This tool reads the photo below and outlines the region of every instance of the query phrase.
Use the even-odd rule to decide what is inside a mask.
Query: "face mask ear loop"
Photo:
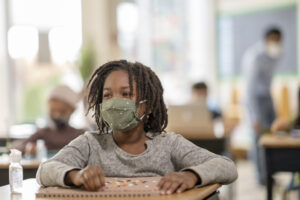
[[[140,118],[137,116],[137,112],[134,114],[136,118],[140,121],[142,121],[146,114],[144,113]],[[145,100],[142,100],[138,103],[141,104],[147,102],[146,98]]]
[[[102,122],[106,125],[106,128],[110,128],[110,127],[106,121],[102,119],[104,118],[101,117]]]
[[[134,114],[134,115],[136,118],[137,119],[140,121],[142,121],[144,117],[146,114],[144,113],[140,118],[137,116],[137,112],[135,113]]]
[[[145,113],[138,119],[141,121],[142,121],[145,115]]]
[[[142,100],[138,103],[141,104],[147,102],[146,98],[145,100]]]

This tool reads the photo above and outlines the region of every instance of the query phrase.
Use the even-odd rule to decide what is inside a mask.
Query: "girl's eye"
[[[111,96],[109,95],[111,94],[107,93],[102,95],[104,96],[102,97],[107,98]]]
[[[124,97],[130,97],[134,96],[132,93],[128,92],[123,92],[122,95]]]
[[[123,94],[122,95],[126,97],[130,96],[129,95],[129,93],[127,92],[123,92]]]

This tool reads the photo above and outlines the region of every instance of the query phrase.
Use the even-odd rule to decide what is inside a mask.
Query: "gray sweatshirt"
[[[73,169],[82,169],[89,165],[95,165],[100,167],[103,171],[106,177],[131,177],[154,176],[163,176],[173,171],[191,170],[198,174],[201,179],[201,185],[205,185],[213,183],[229,184],[237,179],[237,171],[233,162],[229,159],[225,157],[217,155],[195,145],[178,134],[170,133],[157,135],[151,134],[146,134],[153,139],[146,141],[146,150],[142,153],[138,155],[129,154],[121,149],[115,142],[111,134],[99,134],[96,132],[87,132],[72,141],[62,149],[53,157],[40,165],[36,177],[39,184],[45,186],[60,186],[67,187],[64,182],[64,178],[67,172]]]

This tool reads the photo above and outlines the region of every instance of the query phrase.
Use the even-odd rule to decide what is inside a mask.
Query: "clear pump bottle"
[[[10,157],[9,176],[9,181],[12,194],[13,193],[22,193],[23,175],[23,169],[21,164],[22,154],[19,150],[13,149],[11,149]]]
[[[38,141],[37,139],[37,144],[36,155],[37,159],[42,162],[46,160],[47,160],[47,148],[45,144],[45,141],[41,139],[39,139]]]

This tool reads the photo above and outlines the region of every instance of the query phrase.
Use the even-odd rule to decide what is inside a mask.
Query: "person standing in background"
[[[85,131],[81,129],[75,129],[69,125],[69,121],[70,117],[76,108],[76,105],[78,101],[78,95],[71,89],[67,86],[61,85],[54,88],[50,93],[48,99],[48,111],[50,119],[48,126],[44,128],[40,129],[30,137],[24,141],[20,143],[13,143],[13,147],[18,149],[24,153],[28,155],[32,155],[36,153],[36,144],[37,140],[44,140],[45,145],[50,152],[55,152],[59,150],[67,144],[72,140],[83,133]]]
[[[245,53],[243,59],[243,69],[245,74],[246,84],[245,99],[247,108],[249,115],[251,128],[254,135],[254,140],[253,157],[256,164],[258,175],[258,180],[260,184],[265,184],[264,162],[262,150],[257,144],[262,133],[270,129],[270,127],[275,118],[275,112],[271,95],[271,87],[272,79],[282,51],[282,34],[280,29],[274,27],[267,30],[264,37],[264,40],[257,43],[250,47]]]

